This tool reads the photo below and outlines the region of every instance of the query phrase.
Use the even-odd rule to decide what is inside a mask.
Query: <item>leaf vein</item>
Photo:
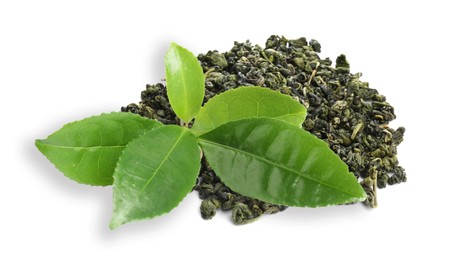
[[[156,175],[164,164],[168,159],[168,158],[177,146],[177,145],[182,139],[185,133],[184,131],[183,131],[178,138],[169,151],[164,158],[160,164],[152,174],[148,181],[145,184],[139,191],[138,194],[142,192],[150,183],[155,177]]]
[[[358,194],[355,194],[345,190],[340,189],[340,188],[318,180],[305,175],[303,175],[299,172],[291,168],[282,165],[268,159],[264,158],[252,153],[242,150],[238,149],[234,147],[218,143],[204,139],[200,138],[200,142],[209,144],[210,145],[218,146],[235,152],[245,154],[257,159],[266,163],[282,169],[286,171],[290,172],[303,177],[304,178],[319,184],[326,186],[355,197],[358,197]]]
[[[115,145],[97,146],[68,146],[51,144],[47,143],[43,143],[43,145],[44,145],[55,148],[64,149],[79,149],[84,150],[95,149],[110,149],[121,148],[125,148],[126,145]]]

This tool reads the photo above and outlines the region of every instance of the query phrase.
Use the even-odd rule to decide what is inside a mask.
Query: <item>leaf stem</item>
[[[378,176],[376,168],[375,169],[375,170],[373,174],[373,192],[374,196],[373,197],[372,208],[377,208],[378,204],[377,203],[377,176]]]
[[[188,124],[184,121],[181,119],[180,120],[180,126],[187,128],[188,128]]]

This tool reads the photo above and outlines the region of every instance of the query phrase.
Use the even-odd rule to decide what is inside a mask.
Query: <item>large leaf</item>
[[[200,164],[200,151],[195,136],[186,128],[168,125],[157,128],[150,131],[129,143],[120,158],[114,174],[114,186],[113,191],[114,209],[110,227],[114,229],[123,224],[131,221],[152,218],[168,212],[179,204],[182,199],[192,190],[199,172]]]
[[[241,87],[229,90],[210,99],[200,111],[197,115],[192,130],[195,134],[200,135],[228,122],[243,119],[255,117],[265,117],[274,118],[299,126],[304,122],[306,115],[306,110],[304,106],[289,96],[266,88],[249,86],[250,87]]]
[[[228,123],[201,136],[199,142],[209,163],[216,173],[226,185],[236,192],[246,196],[281,205],[315,207],[339,204],[365,200],[366,194],[353,175],[349,172],[347,167],[336,154],[332,152],[326,143],[300,128],[275,119],[263,118],[252,118]]]
[[[177,116],[185,122],[187,123],[193,119],[200,109],[204,98],[205,80],[202,68],[197,59],[191,52],[175,43],[172,43],[165,57],[166,79],[167,91],[169,100],[172,107]]]
[[[113,180],[112,175],[119,157],[128,142],[142,134],[148,130],[161,125],[159,122],[143,118],[138,115],[128,113],[116,112],[92,117],[70,123],[43,140],[36,140],[35,145],[64,175],[80,183],[92,185],[99,185],[103,186],[112,184]]]

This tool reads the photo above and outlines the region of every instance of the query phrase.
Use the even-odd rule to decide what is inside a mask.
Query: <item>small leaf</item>
[[[315,207],[339,204],[365,200],[366,194],[346,165],[328,146],[325,142],[298,127],[274,119],[264,118],[253,118],[227,123],[199,137],[199,142],[210,165],[225,184],[233,190],[243,195],[255,198],[272,203],[290,206]]]
[[[255,117],[267,117],[281,120],[297,126],[301,126],[305,119],[306,115],[306,110],[304,106],[289,96],[266,88],[258,87],[241,87],[229,90],[210,99],[200,111],[196,117],[192,130],[196,134],[200,135],[228,122],[243,119]]]
[[[113,196],[114,208],[110,228],[114,229],[123,224],[132,221],[152,218],[168,212],[179,204],[182,199],[192,190],[199,172],[200,164],[200,151],[195,136],[186,128],[170,125],[166,125],[152,130],[129,143],[120,158],[114,174]]]
[[[130,113],[116,112],[115,113],[103,114],[70,123],[43,140],[36,140],[35,144],[42,154],[46,156],[65,176],[80,183],[92,185],[98,185],[103,186],[112,184],[113,179],[112,175],[119,157],[126,144],[148,130],[161,125],[159,122],[143,118],[141,116]]]
[[[175,43],[172,43],[165,57],[166,79],[167,91],[169,100],[172,107],[177,116],[185,122],[188,123],[193,119],[200,109],[204,98],[205,80],[202,68],[197,59],[191,52]]]

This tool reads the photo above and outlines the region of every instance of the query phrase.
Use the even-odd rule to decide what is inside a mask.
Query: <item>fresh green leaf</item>
[[[265,118],[252,118],[227,123],[199,137],[200,144],[209,163],[215,172],[228,187],[242,195],[281,205],[315,207],[339,204],[365,200],[366,194],[346,165],[328,146],[325,142],[321,140],[300,128],[275,119]]]
[[[170,125],[166,125],[152,130],[129,143],[120,158],[114,174],[114,186],[113,191],[114,209],[110,227],[112,229],[131,221],[153,218],[168,212],[179,204],[182,199],[192,190],[199,172],[200,164],[200,151],[195,136],[186,128]]]
[[[191,52],[175,43],[172,43],[165,57],[166,77],[167,92],[170,103],[174,111],[178,117],[187,123],[193,119],[200,109],[203,101],[205,89],[205,80],[202,68],[197,59]]]
[[[301,126],[305,119],[306,115],[306,110],[304,106],[289,96],[266,88],[249,86],[250,87],[241,87],[229,90],[210,99],[196,116],[192,130],[195,134],[200,135],[228,122],[243,119],[255,117],[264,117],[275,118],[297,126]]]
[[[80,183],[92,185],[98,185],[103,186],[112,184],[113,180],[112,175],[119,157],[126,144],[148,130],[161,125],[159,122],[143,118],[141,116],[130,113],[114,112],[116,113],[103,114],[67,124],[62,128],[49,136],[47,139],[35,141],[35,145],[40,151],[44,155],[67,177]]]

